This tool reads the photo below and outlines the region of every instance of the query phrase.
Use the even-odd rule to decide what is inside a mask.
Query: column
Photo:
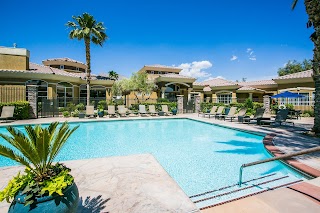
[[[249,93],[249,99],[252,100],[252,97],[253,93]]]
[[[194,88],[188,88],[188,102],[191,98],[191,93],[193,89]]]
[[[31,108],[30,113],[30,118],[38,118],[38,86],[34,85],[29,85],[27,86],[28,96],[28,101],[30,105]]]
[[[184,95],[177,95],[177,111],[179,114],[183,114],[183,99]]]
[[[161,87],[161,98],[165,98],[165,93],[166,87]]]
[[[196,95],[195,98],[195,113],[199,113],[201,109],[200,107],[200,103],[201,97],[200,95]]]
[[[264,97],[263,95],[263,104],[265,109],[265,113],[270,113],[270,96],[269,95],[265,95]]]

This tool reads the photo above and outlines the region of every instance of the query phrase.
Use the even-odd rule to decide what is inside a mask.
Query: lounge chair
[[[287,117],[289,113],[289,110],[287,109],[283,109],[278,111],[274,120],[262,120],[260,121],[260,125],[268,124],[269,125],[279,123],[280,126],[283,123],[292,123],[293,127],[294,126],[294,122],[292,121],[287,121]]]
[[[250,116],[245,116],[243,119],[243,123],[247,123],[249,124],[255,122],[259,125],[260,125],[260,121],[263,120],[270,120],[270,118],[263,117],[265,110],[265,108],[258,108],[257,107],[256,112],[253,118],[249,117]]]
[[[218,107],[219,106],[212,106],[212,107],[209,113],[203,113],[203,117],[205,117],[207,114],[210,118],[210,115],[215,115],[216,111]]]
[[[96,116],[94,112],[94,106],[86,106],[86,117],[91,118],[95,118]]]
[[[243,117],[244,119],[247,109],[248,108],[241,108],[237,114],[238,118],[238,122],[243,122]]]
[[[148,114],[148,112],[146,110],[145,105],[139,105],[139,112],[140,116],[147,116]]]
[[[158,112],[156,112],[155,107],[155,105],[149,105],[149,112],[151,116],[155,116],[158,115]]]
[[[217,115],[219,119],[222,119],[223,117],[224,120],[229,119],[231,119],[231,123],[235,117],[235,112],[236,114],[237,107],[231,107],[228,113],[229,114],[223,115]]]
[[[115,111],[115,106],[113,105],[108,105],[108,113],[109,117],[117,117],[117,115]]]
[[[225,108],[224,106],[219,106],[216,112],[212,114],[209,115],[209,119],[211,116],[212,115],[216,116],[214,117],[217,118],[217,116],[222,115],[223,111]]]
[[[126,109],[124,105],[119,105],[118,108],[118,113],[120,116],[121,117],[127,117],[127,110],[128,112],[127,107]]]
[[[3,106],[2,109],[0,120],[5,120],[7,123],[8,119],[13,118],[13,117],[15,106]]]
[[[164,112],[164,115],[169,116],[169,115],[173,115],[172,112],[169,112],[168,107],[167,105],[161,105],[162,109],[162,112]]]

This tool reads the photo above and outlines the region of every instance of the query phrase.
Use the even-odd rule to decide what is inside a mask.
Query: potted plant
[[[27,212],[31,213],[38,212],[76,212],[79,198],[78,190],[73,177],[70,173],[71,170],[61,163],[53,163],[55,158],[70,136],[78,127],[70,128],[68,123],[64,122],[61,126],[58,122],[53,122],[48,127],[44,127],[37,125],[33,127],[29,125],[25,127],[26,134],[11,126],[6,127],[10,135],[0,134],[0,137],[4,139],[11,146],[6,146],[0,145],[0,155],[20,163],[26,167],[24,173],[18,173],[0,193],[0,201],[6,200],[8,202],[12,201],[8,212]]]
[[[171,111],[173,115],[176,115],[177,113],[177,108],[175,106],[171,108]]]
[[[98,115],[99,117],[103,117],[104,115],[104,106],[100,105],[98,105]]]
[[[76,109],[78,110],[78,117],[81,118],[85,118],[85,110],[84,112],[85,107],[83,103],[80,103],[76,105]]]

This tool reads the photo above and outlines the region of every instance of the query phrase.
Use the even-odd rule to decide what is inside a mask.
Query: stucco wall
[[[0,69],[20,70],[28,70],[29,68],[29,58],[26,56],[12,55],[8,55],[0,54]]]

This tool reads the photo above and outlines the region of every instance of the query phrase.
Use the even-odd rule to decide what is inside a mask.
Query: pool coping
[[[293,158],[288,158],[290,159],[287,159],[279,160],[284,163],[288,166],[303,174],[304,175],[306,175],[312,178],[315,178],[320,177],[320,170],[313,168]],[[263,142],[264,146],[267,151],[274,157],[278,157],[283,155],[286,154],[277,147],[274,143],[274,138],[278,135],[276,134],[268,134],[264,137]]]

